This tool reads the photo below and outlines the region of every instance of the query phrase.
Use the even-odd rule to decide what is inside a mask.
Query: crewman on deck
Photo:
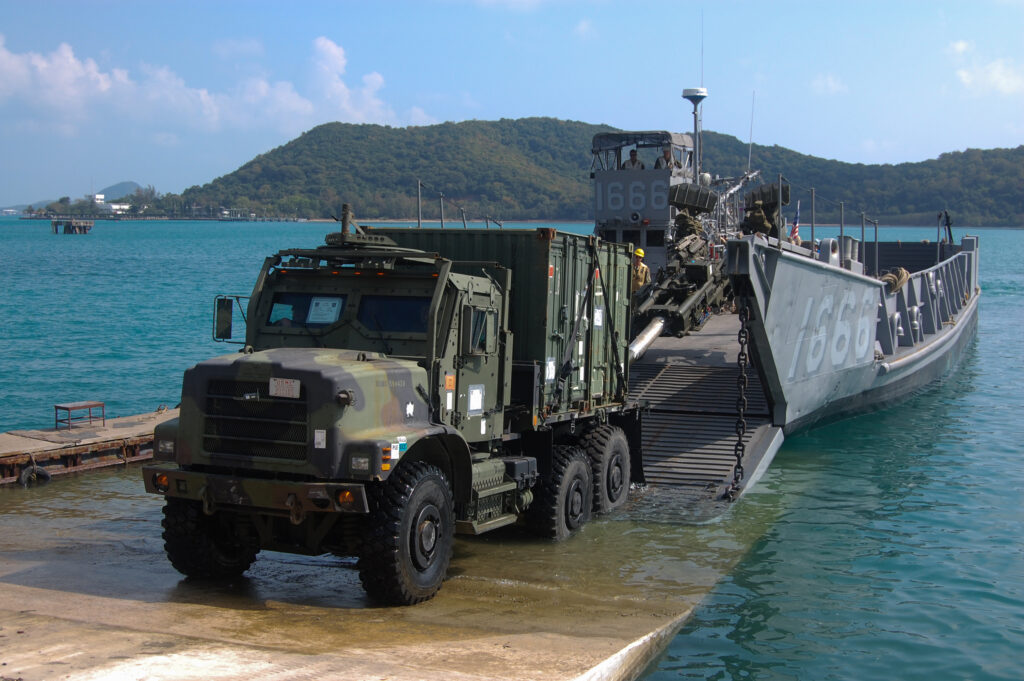
[[[643,261],[645,254],[642,248],[637,248],[634,253],[633,258],[632,269],[631,292],[635,293],[651,281],[650,272],[648,267]]]
[[[742,233],[746,235],[758,233],[767,234],[771,233],[772,225],[764,211],[762,200],[756,200],[753,207],[748,209],[743,221],[740,226]]]
[[[629,159],[622,164],[622,169],[634,169],[641,170],[645,169],[645,165],[638,159],[637,150],[632,148],[629,153]]]
[[[663,148],[663,155],[656,160],[654,168],[657,169],[663,168],[668,169],[677,169],[682,167],[679,161],[673,158],[670,145]]]

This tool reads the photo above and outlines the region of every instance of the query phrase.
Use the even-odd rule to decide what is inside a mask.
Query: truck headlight
[[[175,452],[175,444],[174,440],[164,439],[157,440],[156,450],[154,458],[160,460],[173,460]]]

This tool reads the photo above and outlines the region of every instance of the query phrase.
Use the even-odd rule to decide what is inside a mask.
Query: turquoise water
[[[1024,326],[1024,232],[981,229],[983,297],[977,338],[958,373],[894,408],[827,426],[788,439],[764,479],[740,504],[733,522],[755,505],[775,521],[752,542],[745,559],[714,589],[663,655],[644,673],[644,679],[1020,679],[1024,674],[1017,652],[1024,646],[1024,517],[1019,500],[1024,484],[1020,461],[1024,431],[1018,415],[1024,399],[1024,359],[1018,345]],[[205,357],[235,350],[211,340],[212,300],[217,293],[248,294],[264,257],[282,248],[316,246],[333,226],[320,223],[99,222],[89,236],[52,235],[46,222],[0,219],[0,238],[7,256],[0,278],[0,431],[51,425],[53,403],[89,399],[105,400],[108,416],[124,416],[178,403],[182,370]],[[934,239],[933,229],[883,230],[885,238]],[[583,232],[590,227],[559,225]]]

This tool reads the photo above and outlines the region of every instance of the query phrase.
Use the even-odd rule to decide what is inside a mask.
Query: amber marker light
[[[169,489],[169,476],[165,473],[153,473],[152,482],[156,490],[161,493],[166,493]]]
[[[351,490],[340,490],[337,492],[336,499],[337,503],[341,506],[348,506],[355,502],[355,496]]]

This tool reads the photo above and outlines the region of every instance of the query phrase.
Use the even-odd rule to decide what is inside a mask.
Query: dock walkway
[[[51,428],[31,430],[14,430],[0,434],[0,485],[17,483],[26,470],[37,467],[42,469],[42,476],[49,477],[107,466],[123,464],[151,459],[154,426],[178,415],[178,409],[164,409],[159,411],[132,416],[76,423],[70,428]]]

